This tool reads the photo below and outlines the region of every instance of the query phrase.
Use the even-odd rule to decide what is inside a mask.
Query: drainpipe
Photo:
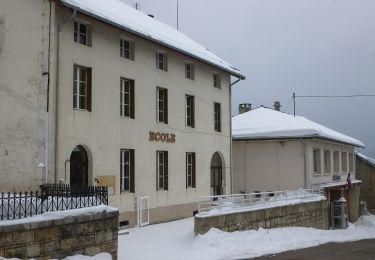
[[[56,51],[56,80],[55,84],[56,88],[55,101],[55,132],[55,152],[54,150],[55,156],[55,183],[57,180],[57,165],[58,161],[57,157],[58,149],[58,135],[59,127],[58,123],[59,119],[58,117],[59,113],[58,103],[59,99],[59,68],[60,58],[59,60],[60,52],[60,34],[63,30],[64,26],[72,20],[73,20],[76,15],[77,11],[76,9],[73,9],[71,14],[65,18],[61,24],[58,24],[57,29]]]
[[[232,86],[239,82],[241,79],[242,78],[238,78],[238,79],[229,85],[229,98],[230,120],[230,177],[231,183],[230,190],[230,194],[233,194],[233,163],[232,144],[232,92],[231,90]]]
[[[303,142],[303,148],[304,164],[304,188],[307,189],[307,177],[308,179],[307,172],[307,147],[305,142]]]

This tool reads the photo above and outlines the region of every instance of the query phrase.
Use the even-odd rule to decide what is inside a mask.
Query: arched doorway
[[[211,186],[213,193],[214,196],[219,195],[223,195],[223,178],[222,161],[220,156],[218,152],[215,152],[211,160]]]
[[[73,185],[79,185],[84,186],[88,185],[88,156],[86,151],[84,147],[80,145],[77,145],[73,150],[70,157],[70,184]]]

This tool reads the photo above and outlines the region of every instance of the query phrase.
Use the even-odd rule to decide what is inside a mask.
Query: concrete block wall
[[[119,211],[108,211],[110,212],[88,213],[84,215],[61,217],[63,218],[4,226],[0,226],[0,257],[11,258],[18,258],[22,259],[35,258],[39,260],[48,259],[61,259],[67,256],[79,254],[92,256],[102,252],[107,252],[111,254],[113,259],[117,259],[118,235],[118,221]]]
[[[240,212],[222,215],[206,216],[196,215],[194,221],[194,230],[196,234],[204,234],[212,228],[217,228],[221,230],[231,232],[235,231],[252,230],[260,228],[272,228],[296,226],[303,227],[309,227],[321,229],[328,229],[329,223],[328,215],[329,205],[328,200],[313,202],[264,209],[244,212]]]

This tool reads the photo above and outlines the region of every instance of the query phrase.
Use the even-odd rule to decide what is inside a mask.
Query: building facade
[[[355,148],[364,147],[362,142],[327,128],[300,116],[296,117],[273,109],[262,107],[251,110],[251,106],[243,113],[232,118],[233,126],[232,130],[233,140],[233,179],[234,193],[247,193],[283,190],[293,190],[302,188],[309,189],[324,189],[327,197],[331,201],[337,200],[344,195],[348,202],[349,214],[349,219],[354,222],[358,218],[359,200],[359,187],[360,181],[356,180]],[[349,191],[346,186],[348,173],[350,172],[353,186]]]
[[[358,179],[362,180],[360,197],[360,201],[367,204],[362,207],[366,207],[369,212],[373,214],[375,213],[375,195],[374,191],[375,187],[375,159],[368,157],[361,153],[356,153],[356,174]]]
[[[119,16],[109,19],[104,10],[93,10],[94,6],[85,6],[79,1],[5,0],[0,3],[0,38],[3,42],[0,67],[1,79],[2,97],[1,107],[17,107],[16,113],[0,112],[5,119],[0,126],[10,133],[2,136],[1,152],[8,151],[1,164],[1,173],[8,179],[1,189],[34,188],[43,181],[87,185],[102,185],[110,187],[110,204],[120,209],[120,221],[129,221],[130,225],[136,224],[136,214],[139,196],[148,197],[150,212],[150,222],[166,221],[192,215],[196,207],[197,196],[230,193],[231,166],[230,95],[231,75],[244,79],[241,74],[215,63],[209,53],[200,56],[186,48],[174,46],[166,41],[145,36],[142,31],[126,27]],[[114,0],[106,3],[119,8],[141,25],[166,29],[160,23],[120,2]],[[11,15],[20,9],[29,11],[17,19]],[[168,36],[177,39],[187,37],[174,30]],[[11,77],[17,67],[21,77]],[[30,134],[26,136],[23,124],[28,125]],[[20,41],[27,42],[32,48],[22,47]],[[20,52],[15,60],[12,51]],[[34,90],[29,87],[37,84]]]

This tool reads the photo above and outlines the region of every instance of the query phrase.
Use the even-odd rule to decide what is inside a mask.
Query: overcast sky
[[[255,107],[262,105],[271,107],[276,99],[282,103],[282,111],[293,113],[292,93],[299,95],[338,95],[375,94],[375,0],[179,0],[179,18],[180,30],[215,53],[219,56],[240,69],[247,79],[235,85],[233,92],[233,114],[237,114],[238,103],[250,103]],[[375,158],[375,97],[365,97],[363,98],[321,99],[307,99],[297,98],[296,107],[297,114],[360,140],[368,147],[362,152]],[[142,12],[155,15],[155,18],[176,28],[176,0],[138,0]],[[136,0],[122,0],[133,5]]]

